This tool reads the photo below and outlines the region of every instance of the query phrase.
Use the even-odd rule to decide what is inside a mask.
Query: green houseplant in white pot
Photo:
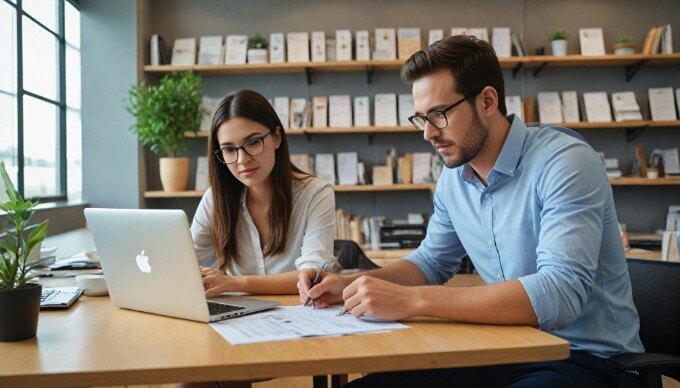
[[[556,28],[553,32],[551,36],[551,44],[552,54],[555,56],[565,56],[567,53],[567,30],[563,28]]]
[[[624,36],[618,38],[613,46],[614,54],[619,55],[629,55],[635,53],[635,43],[631,37]]]
[[[256,35],[248,39],[248,46],[247,55],[248,63],[267,63],[267,41],[257,32]]]
[[[0,210],[6,213],[8,227],[2,227],[3,234],[0,240],[0,341],[18,341],[35,337],[37,329],[42,288],[40,284],[30,282],[35,276],[29,274],[31,269],[44,263],[48,259],[29,262],[28,257],[30,252],[41,244],[46,235],[48,219],[35,226],[29,228],[29,224],[39,200],[24,200],[20,194],[15,189],[7,173],[4,163],[0,163],[0,173],[5,189],[7,200],[0,202]]]
[[[134,85],[129,89],[128,104],[128,110],[136,119],[136,124],[131,128],[138,136],[140,143],[148,147],[155,154],[159,156],[161,182],[165,191],[181,191],[185,189],[188,181],[189,173],[189,158],[177,156],[186,149],[187,139],[186,132],[195,132],[199,129],[203,112],[201,105],[201,76],[192,72],[182,73],[172,73],[163,77],[157,85],[149,85],[145,82]]]

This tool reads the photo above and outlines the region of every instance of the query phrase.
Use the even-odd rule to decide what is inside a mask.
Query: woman
[[[209,138],[209,171],[210,187],[201,200],[191,227],[191,231],[199,263],[203,267],[215,263],[217,268],[201,268],[207,298],[230,291],[264,294],[297,294],[297,271],[307,268],[318,268],[327,260],[329,269],[338,265],[333,253],[335,210],[334,191],[329,183],[305,173],[292,164],[282,123],[270,104],[262,95],[250,90],[242,90],[226,96],[220,103],[215,113]]]

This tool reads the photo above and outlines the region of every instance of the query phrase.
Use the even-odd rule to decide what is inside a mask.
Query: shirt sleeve
[[[209,267],[215,266],[216,263],[214,249],[212,244],[211,225],[212,201],[212,196],[211,189],[207,189],[199,204],[190,228],[191,233],[194,245],[194,249],[200,266]]]
[[[606,201],[611,191],[601,160],[589,146],[583,143],[573,143],[561,147],[548,156],[537,176],[536,183],[536,199],[542,206],[540,216],[540,229],[536,251],[537,257],[537,273],[518,278],[526,291],[538,319],[539,327],[543,330],[550,331],[570,326],[581,314],[592,289],[597,268],[603,230],[603,220]]]
[[[333,187],[329,184],[325,184],[319,191],[314,194],[309,206],[306,216],[305,229],[301,250],[301,256],[295,260],[295,265],[298,270],[306,268],[317,268],[322,265],[324,261],[329,261],[328,270],[335,270],[339,267],[333,253],[335,218],[335,201]]]
[[[446,185],[447,179],[440,179],[437,185],[434,196],[434,212],[429,222],[425,239],[415,251],[404,258],[415,265],[423,274],[428,284],[444,284],[458,271],[462,260],[466,252],[453,225],[441,192]]]

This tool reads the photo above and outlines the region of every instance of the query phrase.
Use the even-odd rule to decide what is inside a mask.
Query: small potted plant
[[[138,135],[139,140],[144,146],[148,146],[152,152],[160,157],[160,172],[163,189],[168,192],[183,191],[186,187],[189,175],[189,158],[177,156],[185,150],[187,142],[186,132],[197,132],[202,121],[203,109],[201,105],[201,76],[192,72],[172,73],[163,77],[158,85],[152,86],[144,82],[134,85],[129,89],[128,104],[127,110],[136,118],[136,124],[130,128]]]
[[[248,63],[267,63],[267,41],[258,33],[253,37],[249,38],[248,43],[248,48],[247,55]]]
[[[613,46],[614,54],[619,55],[627,55],[635,53],[635,43],[631,37],[623,36],[625,37],[619,37],[616,42]]]
[[[552,52],[553,56],[565,56],[567,53],[567,30],[563,28],[556,28],[553,32],[551,38],[551,44]]]
[[[4,163],[0,163],[0,174],[6,190],[8,201],[0,203],[0,210],[6,212],[9,228],[2,228],[4,233],[0,240],[0,341],[19,341],[35,337],[37,329],[42,288],[41,284],[30,282],[35,276],[28,273],[35,267],[41,265],[50,258],[29,262],[29,253],[41,244],[46,235],[48,219],[33,227],[28,226],[31,218],[35,211],[38,200],[24,200],[20,194],[15,189],[6,171]]]

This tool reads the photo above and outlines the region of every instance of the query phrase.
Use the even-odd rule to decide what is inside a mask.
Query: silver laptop
[[[239,316],[276,307],[278,302],[231,296],[206,299],[197,259],[195,253],[186,214],[180,210],[161,210],[103,209],[89,208],[84,211],[98,252],[112,303],[117,306],[134,310],[204,322],[210,322]]]

